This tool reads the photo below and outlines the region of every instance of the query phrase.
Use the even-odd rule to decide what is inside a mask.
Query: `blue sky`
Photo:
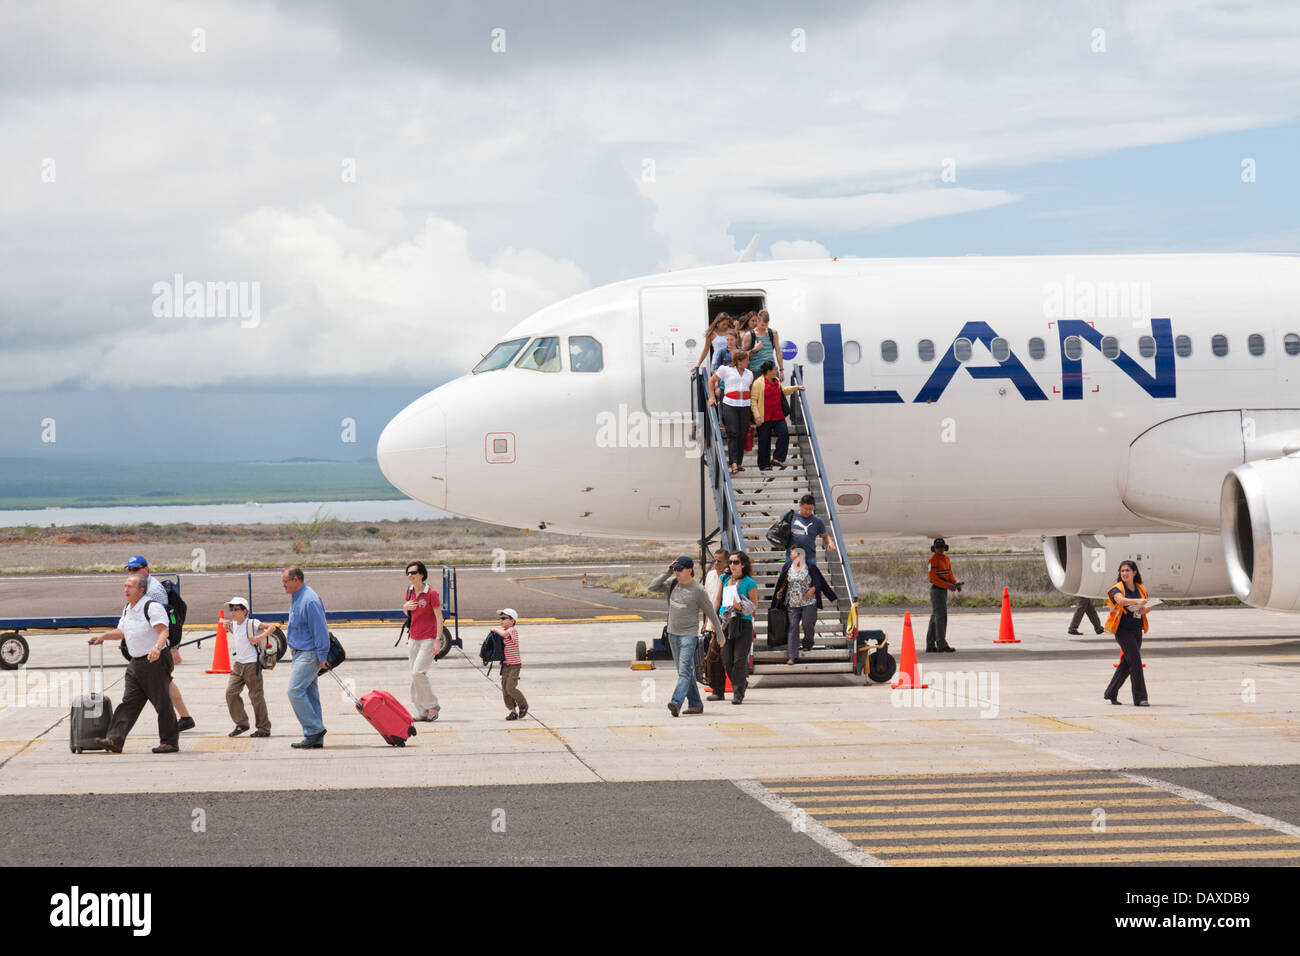
[[[585,3],[385,4],[378,12],[361,3],[52,2],[6,6],[0,16],[0,252],[0,456],[197,458],[368,457],[339,443],[340,419],[356,418],[361,446],[405,403],[469,367],[505,330],[541,307],[599,284],[667,269],[730,262],[758,231],[761,258],[1300,250],[1300,5],[1280,2],[928,2],[715,4],[666,0],[648,18],[639,7]],[[259,292],[256,322],[219,310],[185,317],[160,312],[154,288],[174,277]],[[132,408],[169,424],[168,441],[139,450]],[[44,419],[58,421],[58,442],[41,442]],[[1256,160],[1256,183],[1240,181],[1245,157]],[[940,164],[951,158],[957,180],[942,181]]]

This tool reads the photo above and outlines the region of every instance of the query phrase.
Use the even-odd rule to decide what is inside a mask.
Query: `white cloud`
[[[796,240],[794,241],[775,241],[770,246],[770,256],[774,259],[823,259],[830,258],[830,254],[826,247],[817,242],[808,240]]]

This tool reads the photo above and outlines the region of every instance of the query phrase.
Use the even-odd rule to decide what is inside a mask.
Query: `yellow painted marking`
[[[825,787],[810,783],[807,787],[789,787],[810,792],[828,792],[846,789],[883,792],[900,791],[979,789],[1007,784],[1023,788],[1039,788],[1093,784],[1101,785],[1130,784],[1131,780],[1121,777],[1072,777],[1065,775],[1040,780],[1022,779],[1012,774],[996,780],[987,780],[960,782],[917,783],[910,781],[886,784],[865,783],[861,784],[838,784],[828,778]],[[798,780],[767,781],[763,784],[770,789],[777,789]],[[856,778],[839,778],[847,781]]]
[[[1009,810],[1020,809],[1051,809],[1055,807],[1086,807],[1090,809],[1098,805],[1098,800],[1067,799],[1049,799],[1036,801],[1003,802],[976,804],[938,803],[932,804],[914,804],[901,806],[885,803],[864,804],[817,808],[807,807],[811,811],[853,813],[887,813],[905,817],[908,813],[947,811]],[[1117,799],[1106,798],[1104,802],[1106,809],[1122,806],[1150,806],[1164,804],[1187,804],[1179,797],[1155,796],[1148,798],[1137,797]],[[801,806],[808,801],[797,801]]]
[[[1300,726],[1300,723],[1276,715],[1241,712],[1216,712],[1206,714],[1206,716],[1257,727],[1280,727],[1287,728]]]
[[[566,618],[548,617],[526,618],[519,619],[516,623],[527,624],[560,624],[602,622],[635,621],[645,621],[643,616],[632,614],[621,614],[619,615],[597,615],[581,618]],[[461,623],[468,625],[485,625],[496,626],[500,621],[496,618],[479,620],[471,619],[462,619]]]
[[[1004,851],[1010,849],[1029,851],[1048,850],[1090,849],[1102,843],[1108,849],[1145,849],[1154,848],[1246,846],[1250,845],[1285,843],[1300,849],[1300,840],[1284,834],[1267,834],[1212,837],[1133,839],[1109,840],[1106,833],[1081,834],[1077,840],[1021,841],[1014,838],[995,842],[883,846],[868,833],[860,835],[844,834],[847,838],[868,841],[874,855],[894,854],[911,855],[921,854]]]
[[[1005,781],[1013,781],[1020,785],[1027,785],[1034,780],[1048,784],[1085,782],[1104,779],[1128,783],[1127,778],[1111,777],[1099,777],[1075,770],[1039,772],[975,773],[944,775],[938,776],[933,773],[894,775],[853,775],[806,777],[789,777],[759,781],[765,786],[799,783],[824,784],[840,784],[865,779],[876,779],[893,781],[882,785],[903,789],[920,788],[917,784],[922,781],[942,781],[939,785],[947,787],[981,787]],[[932,742],[902,742],[898,746],[929,746]],[[863,786],[877,786],[877,784],[863,784]]]
[[[210,736],[208,737],[200,737],[197,743],[192,745],[182,746],[182,751],[197,753],[243,753],[249,749],[250,738],[234,738]]]
[[[1199,726],[1176,718],[1165,715],[1144,713],[1115,713],[1105,715],[1105,719],[1124,721],[1142,726],[1160,726],[1173,728],[1192,729]]]
[[[536,728],[509,728],[508,732],[513,739],[532,744],[563,744],[567,742],[563,736],[546,728],[538,727]]]
[[[763,725],[750,722],[719,722],[710,724],[710,726],[727,736],[736,739],[749,739],[761,737],[772,737],[776,736],[775,732]]]
[[[1031,730],[1055,732],[1092,732],[1089,728],[1051,717],[1030,717],[1028,718],[1010,718],[1011,722],[1024,726]]]
[[[666,735],[668,729],[653,725],[624,725],[620,726],[609,726],[608,730],[616,736],[624,739],[635,740],[649,740]]]
[[[1127,786],[1112,784],[1083,787],[1045,787],[979,790],[973,790],[952,794],[953,798],[964,798],[1002,796],[1036,796],[1041,794],[1117,793],[1122,792],[1151,793],[1151,788],[1125,781]],[[851,786],[810,789],[799,787],[774,787],[767,788],[777,793],[808,795],[804,797],[788,797],[796,802],[802,799],[814,800],[818,794],[848,793],[852,794],[861,793],[861,788]],[[870,794],[872,798],[888,796],[893,799],[933,799],[941,794],[906,791],[878,791]],[[842,797],[829,797],[826,799],[842,799]],[[998,784],[987,784],[994,787]]]
[[[1141,786],[1101,788],[1065,788],[1033,792],[1016,790],[966,792],[952,795],[954,800],[1005,797],[1028,797],[1034,799],[1034,803],[1017,805],[1033,806],[1074,802],[1049,796],[1090,794],[1102,800],[1116,793],[1148,794],[1152,800],[1169,799],[1183,799],[1169,797],[1162,791],[1157,791]],[[877,801],[888,798],[892,802],[888,805],[877,802],[866,805],[875,806],[890,805],[904,811],[914,809],[906,803],[912,800],[933,800],[939,795],[932,793],[892,793],[863,795],[867,799]],[[787,794],[787,799],[799,804],[825,802],[842,802],[855,794],[840,794],[800,796],[796,794]],[[957,808],[971,806],[965,803],[941,803],[934,806]],[[1012,805],[998,803],[987,805],[995,807]]]
[[[1151,863],[1215,860],[1249,860],[1294,859],[1300,858],[1300,849],[1261,848],[1254,851],[1232,851],[1208,850],[1201,852],[1086,853],[1063,855],[1024,855],[952,857],[939,856],[890,859],[890,864],[896,866],[974,865],[987,866],[1036,864],[1044,865],[1153,862]],[[864,846],[868,850],[874,853],[874,847]]]
[[[1074,812],[1066,814],[1021,814],[998,816],[987,816],[980,814],[923,818],[905,818],[907,827],[941,827],[959,824],[1032,823],[1043,822],[1084,821],[1091,824],[1091,816],[1087,813]],[[1130,821],[1191,818],[1223,818],[1219,812],[1207,809],[1169,810],[1158,809],[1149,812],[1117,811],[1107,813],[1108,825],[1114,821]],[[850,827],[861,826],[868,822],[857,817],[837,818],[824,818],[818,815],[818,810],[832,809],[837,812],[844,812],[843,808],[810,808],[808,812],[818,821],[829,827],[845,826]]]
[[[997,829],[989,827],[978,829],[937,829],[919,832],[913,830],[895,831],[867,831],[863,832],[837,831],[847,839],[867,841],[874,847],[874,841],[905,840],[920,838],[940,837],[947,838],[1017,836],[1042,834],[1077,835],[1085,839],[1093,837],[1089,818],[1078,816],[1079,825],[1068,827],[1028,827]],[[1106,833],[1149,833],[1172,832],[1192,834],[1207,831],[1232,831],[1249,830],[1259,832],[1270,832],[1263,828],[1247,823],[1213,823],[1112,825],[1108,821]],[[986,822],[981,818],[974,818],[969,822]],[[831,821],[819,821],[829,826]],[[850,826],[855,821],[847,821]]]
[[[911,723],[942,734],[958,733],[965,736],[988,736],[993,735],[992,721],[950,720],[918,720]]]
[[[874,729],[869,725],[860,721],[809,721],[808,725],[818,731],[833,736],[848,736],[855,737],[871,733]]]

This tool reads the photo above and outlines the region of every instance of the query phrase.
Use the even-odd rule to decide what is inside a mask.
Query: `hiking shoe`
[[[260,730],[260,729],[251,734],[251,737],[256,738],[268,738],[271,736],[269,730]]]
[[[95,744],[102,749],[114,753],[121,753],[123,749],[123,743],[115,741],[110,738],[96,738]]]
[[[249,730],[249,725],[238,725],[227,735],[230,737],[237,737]]]
[[[177,753],[179,748],[175,745],[171,744],[161,744],[151,749],[154,754],[160,754]]]
[[[179,718],[177,726],[178,733],[193,729],[196,725],[192,717],[187,716]]]
[[[516,711],[512,711],[504,718],[508,721],[513,721],[519,719],[519,715]]]
[[[670,701],[667,705],[669,711],[673,717],[677,717],[679,714],[679,705]]]
[[[519,710],[519,718],[524,719],[528,713],[528,709],[527,705],[522,705]]]

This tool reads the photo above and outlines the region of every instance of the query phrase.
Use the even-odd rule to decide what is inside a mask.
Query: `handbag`
[[[770,527],[766,534],[766,539],[775,549],[784,550],[788,548],[791,534],[791,526],[789,520],[789,512]]]
[[[748,428],[745,438],[744,449],[747,452],[754,450],[755,436],[754,426],[751,424]]]
[[[772,649],[786,646],[788,642],[788,617],[784,607],[773,606],[768,610],[767,625],[767,648]]]
[[[325,669],[332,670],[334,669],[346,660],[346,653],[343,647],[336,637],[331,632],[329,635],[329,649],[326,660],[324,664]]]

